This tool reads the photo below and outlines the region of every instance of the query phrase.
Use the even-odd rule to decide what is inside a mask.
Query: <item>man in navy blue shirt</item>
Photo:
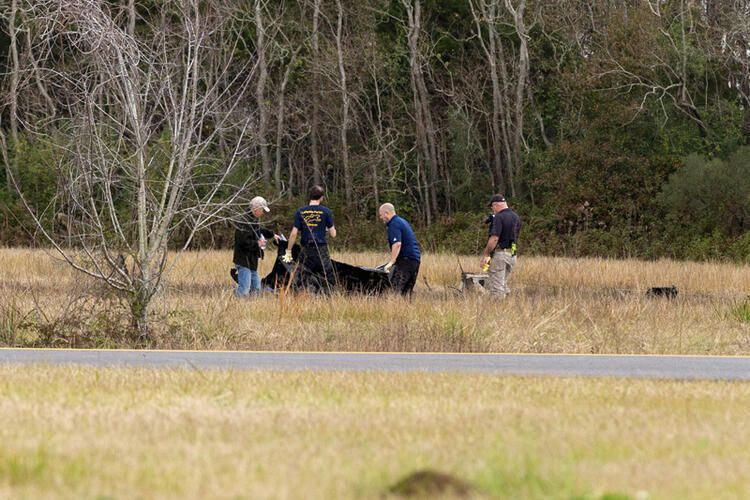
[[[336,231],[333,214],[330,209],[321,204],[324,197],[324,190],[322,186],[316,185],[311,188],[309,199],[309,204],[295,211],[293,228],[290,234],[287,250],[282,258],[283,262],[292,263],[292,249],[296,241],[298,234],[301,234],[301,250],[299,258],[300,264],[311,274],[322,291],[329,291],[331,286],[335,283],[335,274],[328,250],[326,235],[336,238]],[[307,280],[309,285],[311,280]]]
[[[488,272],[488,288],[491,295],[498,297],[506,297],[510,292],[507,282],[517,260],[517,246],[521,225],[521,221],[518,215],[509,207],[505,198],[502,194],[494,194],[489,203],[494,215],[492,221],[488,241],[483,253],[480,265],[484,267],[491,260]]]
[[[394,206],[390,203],[385,203],[379,209],[379,217],[387,226],[388,242],[391,250],[390,259],[385,266],[386,272],[393,268],[391,276],[391,286],[403,296],[411,295],[418,275],[421,259],[421,251],[413,231],[408,222],[396,214]]]

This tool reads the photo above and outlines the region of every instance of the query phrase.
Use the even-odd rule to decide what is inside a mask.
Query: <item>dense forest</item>
[[[228,246],[233,219],[247,209],[246,201],[259,193],[273,202],[274,223],[283,231],[312,183],[326,185],[343,246],[381,248],[384,231],[375,215],[378,204],[389,201],[415,225],[424,247],[434,250],[473,252],[483,243],[488,198],[502,191],[524,221],[523,252],[568,255],[750,259],[750,0],[2,0],[0,7],[0,189],[0,245],[65,245],[96,249],[118,248],[145,256],[154,248]]]

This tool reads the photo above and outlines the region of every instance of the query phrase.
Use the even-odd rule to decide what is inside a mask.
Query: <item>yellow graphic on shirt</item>
[[[304,222],[311,230],[319,226],[322,220],[324,212],[320,210],[305,210],[301,212],[301,216]]]

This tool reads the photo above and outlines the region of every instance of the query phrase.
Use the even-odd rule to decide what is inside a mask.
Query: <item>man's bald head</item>
[[[382,204],[379,210],[380,213],[384,212],[395,213],[395,208],[393,204],[389,203],[385,203],[383,204]]]
[[[385,203],[380,206],[379,211],[379,217],[385,222],[389,222],[395,214],[395,208],[393,204],[389,203]]]

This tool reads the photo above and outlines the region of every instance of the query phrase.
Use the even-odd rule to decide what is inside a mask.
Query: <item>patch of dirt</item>
[[[427,469],[412,473],[399,481],[388,489],[390,493],[406,497],[431,497],[439,495],[447,495],[455,497],[467,497],[476,492],[471,484],[465,481],[450,475],[443,473]]]

